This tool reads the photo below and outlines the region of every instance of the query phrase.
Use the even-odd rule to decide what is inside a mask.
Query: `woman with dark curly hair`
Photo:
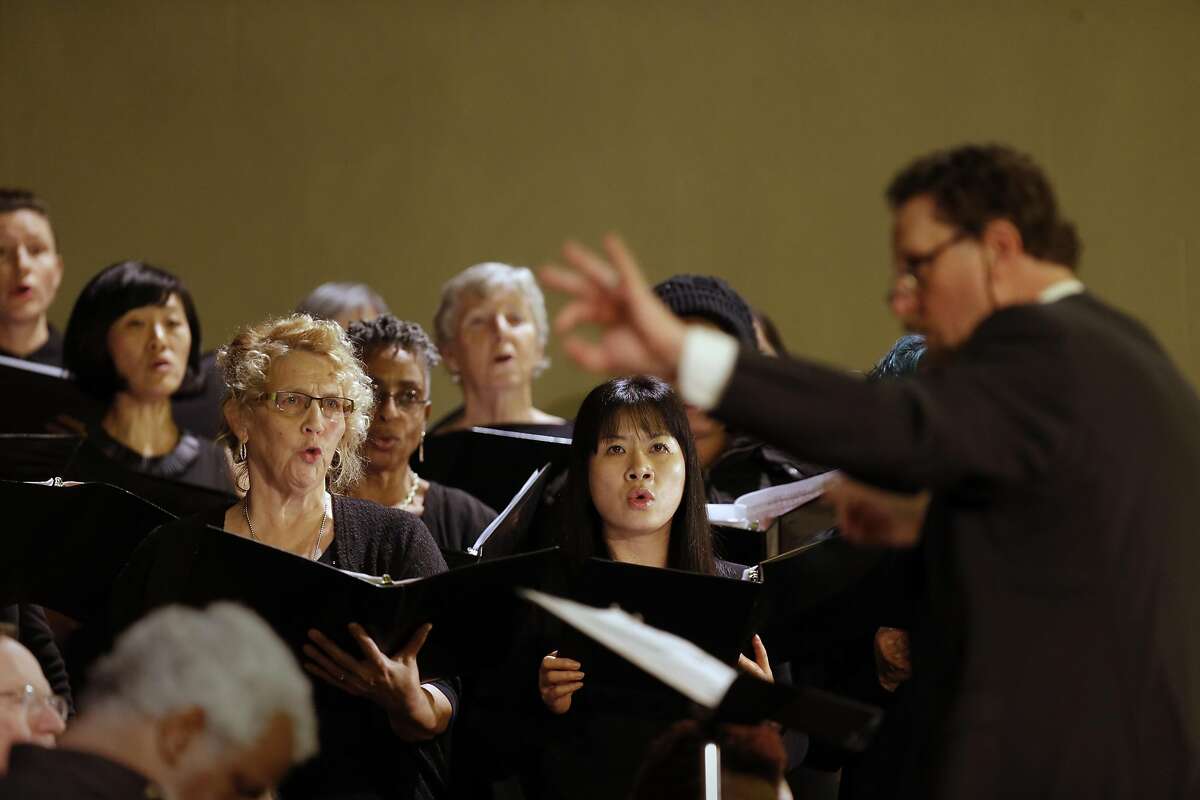
[[[420,325],[385,314],[374,319],[352,323],[347,332],[373,385],[375,408],[364,446],[364,474],[349,494],[421,516],[440,548],[464,552],[495,517],[497,512],[465,492],[423,479],[410,466],[413,454],[421,452],[430,415],[430,371],[439,361],[439,352]]]

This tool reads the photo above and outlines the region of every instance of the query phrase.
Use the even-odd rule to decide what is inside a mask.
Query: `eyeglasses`
[[[315,397],[304,393],[291,391],[275,391],[264,396],[274,404],[276,409],[288,416],[299,416],[305,413],[315,400],[321,412],[328,419],[334,419],[345,416],[351,413],[355,407],[354,401],[348,398],[332,396],[326,397]]]
[[[890,305],[899,297],[914,294],[922,288],[922,272],[928,267],[933,265],[947,250],[970,236],[966,231],[960,231],[953,236],[925,254],[918,256],[904,256],[899,258],[897,266],[903,267],[899,270],[899,275],[895,278],[893,287],[885,296],[885,302]]]
[[[62,721],[66,721],[70,705],[64,697],[54,694],[39,694],[32,685],[26,684],[23,688],[9,691],[0,692],[0,699],[15,705],[20,705],[26,714],[30,714],[41,708],[45,708],[55,713]]]
[[[398,406],[407,409],[425,405],[427,402],[422,393],[416,388],[408,388],[395,392],[387,392],[382,386],[374,386],[373,391],[377,407],[383,407],[390,401],[394,401]]]

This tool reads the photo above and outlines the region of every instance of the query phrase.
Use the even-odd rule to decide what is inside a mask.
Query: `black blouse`
[[[280,800],[350,798],[355,800],[432,799],[447,797],[449,732],[421,743],[407,743],[395,737],[385,712],[371,702],[356,698],[314,679],[314,699],[319,721],[319,756],[294,769],[279,789]],[[335,537],[319,562],[345,570],[399,578],[422,577],[446,571],[447,565],[423,522],[412,514],[369,501],[334,495],[332,506]],[[445,695],[457,712],[459,693],[458,681],[428,681]],[[223,528],[225,509],[217,509],[192,519]]]

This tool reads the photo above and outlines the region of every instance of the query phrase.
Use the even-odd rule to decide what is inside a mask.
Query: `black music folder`
[[[119,487],[101,483],[67,484],[0,481],[0,501],[11,516],[4,533],[5,557],[0,562],[0,605],[18,602],[39,604],[81,621],[105,615],[112,586],[131,555],[154,528],[176,519],[171,513]]]
[[[412,465],[424,478],[468,492],[493,508],[504,508],[521,487],[529,475],[549,463],[551,473],[557,474],[566,467],[571,439],[546,435],[477,427],[428,437],[424,445],[424,461]]]
[[[513,593],[514,586],[538,585],[556,551],[552,549],[484,562],[424,578],[392,580],[391,576],[367,576],[340,570],[198,522],[183,520],[159,529],[143,543],[120,578],[115,592],[114,615],[119,629],[153,608],[170,602],[201,606],[217,600],[235,600],[258,612],[297,652],[307,640],[307,631],[315,627],[352,654],[361,652],[346,628],[350,622],[359,622],[385,653],[396,652],[424,622],[434,626],[419,658],[423,677],[467,674],[493,665],[496,653],[507,647],[519,608]]]
[[[762,585],[750,582],[671,569],[657,568],[590,557],[580,564],[563,563],[563,569],[545,588],[587,606],[618,607],[647,623],[682,638],[725,664],[734,664],[747,647],[758,623]],[[580,708],[608,709],[615,703],[634,708],[634,714],[673,717],[685,712],[686,700],[586,635],[572,629],[548,627],[545,645],[558,650],[559,655],[580,662],[586,675],[585,688],[575,699]]]
[[[237,498],[226,492],[148,475],[131,470],[113,461],[88,443],[85,436],[56,434],[0,434],[0,480],[43,481],[57,479],[78,482],[101,482],[118,486],[178,516],[188,516],[220,506],[232,506]]]
[[[531,528],[531,524],[538,509],[551,474],[551,466],[548,462],[540,469],[532,473],[501,513],[488,525],[466,552],[442,550],[443,555],[452,569],[477,563],[482,560],[511,556],[536,549]]]
[[[880,722],[883,714],[878,708],[822,691],[770,683],[737,670],[686,639],[650,625],[620,607],[597,608],[535,591],[523,590],[524,597],[565,622],[647,676],[685,696],[692,704],[695,715],[716,721],[750,723],[771,720],[853,751],[863,751]],[[585,689],[579,693],[580,700],[595,678],[585,662]]]
[[[99,422],[104,410],[97,401],[84,393],[66,371],[60,368],[0,355],[0,433],[40,433],[65,426],[60,417],[68,418],[80,427]]]
[[[803,656],[819,656],[819,651],[842,633],[844,607],[855,604],[854,596],[886,557],[886,552],[856,547],[845,540],[834,530],[828,530],[809,543],[748,568],[743,576],[746,580],[762,583],[767,610],[762,635],[770,644],[772,656],[785,660]]]

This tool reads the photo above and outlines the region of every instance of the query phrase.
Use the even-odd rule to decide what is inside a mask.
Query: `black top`
[[[48,339],[43,345],[33,352],[23,356],[0,349],[0,355],[22,359],[50,366],[63,367],[63,338],[61,333],[51,324],[48,328]]]
[[[424,510],[421,517],[437,545],[444,550],[464,552],[474,543],[482,532],[497,517],[497,512],[467,492],[430,481],[424,500]]]
[[[73,709],[71,688],[64,660],[41,606],[30,604],[16,604],[0,608],[0,622],[15,626],[18,631],[18,639],[36,658],[53,693],[64,696]]]
[[[108,434],[100,425],[89,427],[88,434],[77,458],[84,464],[101,459],[111,460],[134,472],[217,490],[233,494],[235,489],[226,456],[215,442],[200,437],[183,429],[178,443],[171,452],[161,456],[147,458],[131,450]]]
[[[302,798],[352,798],[362,800],[445,798],[446,794],[449,734],[418,744],[400,741],[392,731],[385,712],[373,704],[338,691],[318,680],[314,680],[314,697],[319,719],[320,755],[292,771],[278,793],[282,800]],[[396,578],[422,577],[446,571],[446,563],[419,517],[365,500],[333,495],[334,542],[320,557],[320,562],[346,570]],[[458,682],[431,681],[450,701],[457,710]],[[217,510],[194,518],[218,528],[224,525],[224,510]]]
[[[537,786],[536,796],[543,800],[605,800],[628,797],[639,767],[651,742],[676,721],[690,716],[690,706],[684,697],[664,687],[660,689],[650,677],[632,689],[590,686],[587,676],[569,711],[561,715],[550,713],[541,702],[537,692],[536,675],[540,658],[550,651],[564,646],[562,642],[580,638],[562,623],[541,616],[542,629],[536,651],[523,656],[527,672],[522,689],[530,703],[532,715],[539,723],[534,772],[528,779]],[[717,559],[714,575],[740,580],[744,566]],[[581,666],[586,676],[589,666],[585,661]]]
[[[923,527],[924,597],[912,638],[915,746],[925,746],[903,791],[919,797],[1200,797],[1200,537],[1196,537],[1195,493],[1200,467],[1200,399],[1145,326],[1084,293],[1052,303],[1002,308],[983,321],[955,355],[915,377],[873,384],[804,361],[766,358],[743,349],[714,416],[807,458],[842,468],[879,485],[928,487],[934,495]]]
[[[50,749],[32,745],[15,744],[10,751],[8,773],[0,779],[0,800],[121,800],[143,800],[162,796],[157,787],[144,776],[122,765],[101,756],[64,748]]]

